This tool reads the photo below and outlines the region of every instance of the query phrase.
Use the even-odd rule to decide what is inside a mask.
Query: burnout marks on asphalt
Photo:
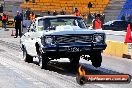
[[[5,50],[1,49],[0,48],[0,52],[7,52]]]
[[[0,40],[0,45],[4,46],[17,51],[21,51],[20,46],[20,45],[15,43],[9,42],[2,40]]]

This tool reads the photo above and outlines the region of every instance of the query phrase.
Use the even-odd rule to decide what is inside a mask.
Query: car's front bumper
[[[101,51],[105,49],[107,45],[104,43],[105,44],[100,44],[88,43],[80,44],[82,43],[78,44],[79,43],[75,44],[61,44],[54,46],[45,46],[42,48],[43,52],[44,52],[51,55],[54,54],[67,54],[65,55],[78,54],[83,55],[84,54],[88,54],[95,51]]]

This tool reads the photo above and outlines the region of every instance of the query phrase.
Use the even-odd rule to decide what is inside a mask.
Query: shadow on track
[[[53,71],[63,75],[65,75],[74,77],[78,74],[78,70],[79,66],[83,66],[84,70],[85,70],[87,75],[89,74],[92,75],[90,74],[94,75],[105,74],[105,75],[110,74],[123,74],[115,71],[109,70],[105,68],[100,67],[98,68],[93,67],[91,64],[81,63],[77,66],[75,67],[74,65],[74,68],[70,62],[64,62],[60,61],[62,62],[56,61],[50,61],[47,68],[49,71]],[[38,62],[33,62],[36,64],[38,64]]]

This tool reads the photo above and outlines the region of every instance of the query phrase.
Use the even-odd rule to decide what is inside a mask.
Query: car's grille
[[[75,43],[73,42],[85,43],[92,42],[93,38],[92,39],[92,35],[67,35],[63,36],[56,36],[55,40],[56,40],[57,43]]]

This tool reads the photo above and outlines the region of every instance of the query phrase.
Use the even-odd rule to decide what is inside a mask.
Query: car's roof
[[[105,25],[110,24],[114,22],[126,22],[128,21],[118,20],[111,20],[113,21],[109,21],[105,23],[103,24]]]
[[[124,21],[122,20],[112,20],[113,22],[116,21]]]
[[[112,20],[112,22],[119,21],[125,21],[123,20]],[[109,20],[108,22],[110,22]]]
[[[71,17],[82,18],[78,16],[68,15],[58,15],[54,16],[46,16],[34,18],[38,20],[40,19],[51,18],[64,17]]]

